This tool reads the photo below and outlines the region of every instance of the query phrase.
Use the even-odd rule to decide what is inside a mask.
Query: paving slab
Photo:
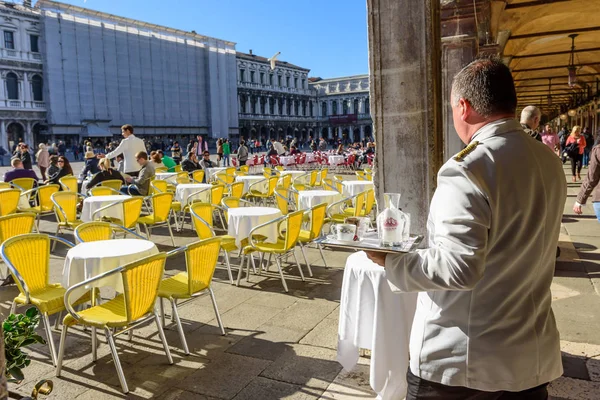
[[[296,400],[306,400],[319,399],[323,391],[322,389],[296,385],[269,379],[258,377],[248,384],[233,400],[277,399]]]
[[[369,382],[369,365],[363,364],[357,364],[355,368],[351,371],[346,371],[342,370],[321,396],[321,400],[328,400],[332,399],[339,400],[364,399],[376,399],[376,394],[371,388]]]
[[[228,349],[227,352],[241,355],[273,361],[279,358],[291,345],[296,343],[309,332],[305,331],[277,326],[262,326],[257,328],[255,332],[243,338]]]
[[[337,349],[338,335],[338,319],[330,318],[325,318],[299,342],[302,344],[329,348],[335,350]]]

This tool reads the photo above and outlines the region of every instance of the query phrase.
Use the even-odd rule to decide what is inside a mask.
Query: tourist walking
[[[46,179],[46,171],[50,164],[50,155],[46,148],[46,144],[40,143],[38,147],[39,149],[36,155],[36,159],[39,170],[43,181],[47,180]]]
[[[223,158],[223,139],[221,138],[219,138],[217,142],[217,166],[221,166],[220,164]]]
[[[229,168],[230,164],[231,145],[228,139],[225,139],[223,143],[223,166],[228,166]]]
[[[237,150],[237,158],[240,166],[248,164],[247,163],[247,161],[249,156],[248,147],[247,148],[246,143],[243,139],[240,143],[240,145]]]
[[[552,128],[548,123],[541,135],[542,142],[550,148],[555,154],[560,155],[560,140],[557,134],[553,132]]]
[[[586,142],[585,138],[581,134],[581,127],[577,125],[573,127],[570,135],[567,139],[565,147],[565,152],[570,159],[571,163],[572,181],[575,182],[581,179],[580,174],[582,167],[582,163],[584,151],[586,146]]]
[[[541,142],[542,141],[541,136],[536,129],[540,126],[539,125],[541,117],[541,113],[540,109],[534,106],[527,106],[522,110],[520,119],[521,125],[524,131],[529,135],[535,139]]]
[[[596,143],[592,148],[589,157],[589,168],[586,176],[583,180],[572,210],[577,214],[582,214],[582,206],[586,204],[588,199],[592,194],[592,206],[598,221],[600,221],[600,188],[598,184],[600,181],[600,144]]]
[[[589,163],[589,155],[594,145],[594,140],[593,136],[587,127],[584,129],[582,134],[586,142],[586,146],[584,149],[583,158],[582,163],[584,167],[588,167]]]
[[[182,156],[182,150],[180,146],[179,145],[178,141],[174,141],[172,146],[170,150],[171,150],[171,156],[177,165],[181,164]]]
[[[20,153],[17,157],[21,159],[24,168],[29,170],[33,169],[33,166],[31,154],[30,154],[28,145],[24,143],[23,142],[20,146]]]
[[[418,292],[417,306],[410,337],[410,367],[407,374],[408,388],[406,399],[512,399],[547,400],[547,384],[563,374],[559,335],[552,309],[551,285],[555,270],[555,257],[566,194],[566,185],[560,160],[528,136],[515,119],[517,97],[510,69],[499,59],[478,59],[465,67],[454,77],[450,100],[456,133],[467,147],[444,164],[437,174],[437,186],[431,202],[428,227],[430,247],[406,254],[367,253],[372,260],[385,267],[386,278],[394,292]]]
[[[132,125],[126,124],[121,127],[122,136],[124,138],[116,149],[103,156],[112,160],[119,154],[123,154],[124,162],[124,172],[129,175],[133,176],[137,176],[139,172],[143,167],[137,162],[136,155],[140,152],[145,152],[147,161],[147,154],[145,151],[146,148],[143,140],[134,135],[134,129]]]

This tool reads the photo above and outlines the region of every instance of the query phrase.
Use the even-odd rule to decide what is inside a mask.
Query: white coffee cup
[[[353,241],[356,233],[356,226],[352,224],[336,224],[332,225],[331,229],[334,234],[336,239],[343,241]]]

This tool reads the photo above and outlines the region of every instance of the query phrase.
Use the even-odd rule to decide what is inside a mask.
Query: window
[[[310,117],[311,117],[315,116],[313,114],[313,102],[311,101],[309,101],[309,111]]]
[[[260,113],[264,115],[265,113],[265,108],[266,100],[265,98],[261,98],[260,103]]]
[[[279,115],[283,115],[283,100],[281,97],[278,102],[278,113]]]
[[[365,110],[363,111],[367,114],[371,113],[370,112],[370,105],[368,96],[365,100],[364,108]]]
[[[302,79],[301,82],[301,88],[305,88],[305,79]]]
[[[257,101],[255,97],[252,97],[251,100],[251,112],[252,114],[256,114],[256,101]]]
[[[297,88],[298,88],[298,78],[294,78],[294,87]]]
[[[246,96],[241,95],[240,99],[241,113],[246,113],[246,108],[247,100]]]
[[[354,114],[358,114],[359,112],[359,103],[358,99],[354,99],[353,106],[353,112]]]
[[[279,75],[278,78],[278,86],[282,86],[282,76]]]
[[[18,100],[19,98],[18,80],[17,75],[11,72],[7,74],[6,78],[7,98],[13,100]]]
[[[43,82],[42,78],[38,75],[34,75],[31,80],[33,99],[35,101],[43,101]]]
[[[37,35],[29,35],[30,41],[30,51],[35,53],[39,53],[39,36]]]
[[[343,115],[347,115],[348,113],[348,101],[346,100],[345,99],[342,103],[342,111]]]
[[[14,32],[10,31],[4,31],[4,47],[8,49],[13,49],[15,48],[14,43]]]
[[[269,108],[270,114],[274,114],[275,112],[275,102],[273,98],[269,98]]]
[[[287,110],[286,111],[287,115],[291,115],[292,105],[292,101],[287,100],[289,101],[286,102],[287,106]]]
[[[294,114],[296,115],[300,115],[299,112],[299,103],[301,102],[297,101],[294,101]]]
[[[245,81],[245,71],[244,69],[240,69],[240,81],[243,82]]]
[[[337,101],[333,101],[332,104],[332,115],[337,115]]]
[[[265,76],[263,72],[261,72],[260,75],[260,83],[262,84],[266,83],[264,81]]]
[[[253,83],[255,82],[255,71],[250,71],[250,82]]]
[[[274,78],[273,74],[269,74],[269,85],[271,85],[272,87],[274,80],[273,78]]]
[[[288,75],[286,78],[286,87],[290,87],[290,78]]]
[[[327,116],[328,112],[327,111],[327,104],[326,102],[322,102],[322,115],[323,117]]]

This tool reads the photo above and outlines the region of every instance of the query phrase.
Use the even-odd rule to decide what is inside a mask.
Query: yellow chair
[[[374,189],[370,189],[366,191],[366,195],[364,203],[364,209],[360,210],[358,216],[365,217],[369,217],[375,204],[375,200]],[[354,207],[345,208],[344,212],[353,216],[355,213]]]
[[[76,176],[68,175],[63,177],[59,180],[59,182],[64,191],[69,191],[77,193],[78,191],[78,184]]]
[[[13,301],[10,312],[14,314],[17,306],[33,305],[40,311],[47,337],[52,363],[56,366],[56,351],[51,331],[49,316],[65,311],[64,298],[66,290],[58,283],[50,283],[50,241],[60,242],[69,247],[73,247],[72,243],[60,238],[47,235],[30,233],[16,236],[5,241],[0,248],[1,255],[16,283],[19,294]],[[89,290],[74,303],[77,305],[89,300]]]
[[[65,348],[66,337],[69,328],[78,324],[103,329],[110,347],[114,362],[123,392],[128,393],[128,388],[115,344],[114,337],[148,321],[154,319],[165,352],[170,365],[173,362],[155,304],[164,269],[166,258],[166,253],[159,253],[128,264],[91,278],[70,287],[66,292],[64,298],[65,305],[69,314],[65,316],[61,335],[56,374],[60,378]],[[121,274],[124,292],[113,299],[98,305],[93,306],[80,312],[76,312],[70,298],[75,290],[86,287],[103,278],[114,274]],[[96,351],[95,340],[92,340],[92,352],[95,361]]]
[[[183,171],[177,173],[176,180],[177,184],[183,184],[190,183],[190,178],[187,172]]]
[[[13,237],[18,235],[31,233],[33,228],[36,217],[36,214],[32,213],[20,213],[16,214],[12,214],[0,217],[0,244]]]
[[[33,189],[35,184],[35,180],[32,178],[17,178],[10,181],[10,184],[14,187],[23,191],[24,192]]]
[[[23,207],[18,207],[18,211],[34,213],[36,216],[37,224],[37,228],[39,231],[39,224],[41,215],[46,214],[53,213],[54,206],[51,199],[52,195],[60,190],[60,186],[55,184],[48,184],[32,189],[20,195],[30,198],[34,193],[37,195],[36,200],[36,205],[25,208]]]
[[[84,222],[77,218],[77,205],[81,196],[81,195],[76,192],[70,191],[63,191],[61,192],[57,192],[51,195],[51,199],[54,205],[54,209],[57,220],[57,226],[56,235],[58,235],[63,228],[71,229],[73,230],[79,225]]]
[[[109,240],[113,238],[117,232],[122,232],[132,234],[140,239],[147,240],[145,238],[135,232],[124,227],[123,226],[103,221],[94,221],[90,222],[87,222],[80,225],[76,228],[74,233],[77,243],[90,242],[94,241]]]
[[[289,189],[291,185],[292,181],[292,176],[291,174],[288,174],[284,175],[280,178],[281,184],[285,189]]]
[[[318,186],[324,187],[323,185],[325,180],[327,179],[328,172],[328,168],[322,168],[319,174]]]
[[[181,272],[171,277],[162,280],[158,290],[160,301],[162,323],[165,327],[163,299],[167,299],[171,303],[172,315],[177,327],[183,349],[186,355],[190,354],[186,339],[177,308],[179,300],[185,300],[182,304],[208,291],[211,298],[217,321],[223,335],[226,335],[218,309],[211,283],[218,260],[221,246],[221,238],[215,237],[189,244],[168,253],[168,257],[185,251],[186,267],[186,272]]]
[[[232,184],[231,184],[229,188],[229,194],[231,197],[235,197],[240,198],[243,196],[244,188],[244,182],[236,182]]]
[[[283,215],[287,215],[289,212],[289,190],[282,186],[277,186],[275,190],[275,198],[277,206]]]
[[[284,167],[279,165],[277,166],[275,166],[275,170],[279,171],[281,171],[279,172],[284,171]]]
[[[122,193],[118,191],[116,191],[110,187],[102,186],[97,186],[88,190],[88,195],[91,196],[102,196],[117,195],[121,195]]]
[[[302,229],[299,234],[298,241],[310,276],[313,276],[311,268],[306,255],[304,247],[312,243],[321,236],[323,226],[325,222],[327,205],[326,203],[322,203],[313,207],[305,212],[310,213],[310,224],[307,230]],[[320,243],[316,243],[319,250],[325,266],[327,269],[327,264],[323,252],[323,250]]]
[[[157,167],[159,168],[155,168],[155,173],[164,173],[168,172],[168,168],[164,167]]]
[[[269,167],[264,167],[263,170],[263,176],[268,179],[269,178],[273,176],[273,169]]]
[[[190,212],[195,231],[200,239],[206,239],[215,237],[219,237],[221,240],[220,245],[224,253],[228,275],[231,284],[233,284],[233,278],[231,270],[231,266],[229,256],[229,252],[238,250],[233,236],[225,235],[216,235],[216,234],[213,228],[214,217],[213,216],[215,211],[219,211],[221,207],[206,203],[195,203],[190,206]],[[228,199],[223,199],[223,201],[232,201]]]
[[[122,207],[123,220],[116,218],[108,218],[109,221],[113,223],[118,224],[129,230],[137,229],[137,222],[140,217],[143,205],[143,198],[139,196],[135,196],[122,201],[117,201],[97,209],[92,215],[92,220],[96,220],[96,215],[111,207]]]
[[[226,171],[220,171],[214,175],[214,181],[216,182],[227,186],[233,184],[235,181],[235,176],[233,172],[230,176]]]
[[[324,190],[329,190],[338,191],[338,187],[336,187],[332,180],[328,178],[326,178],[322,180],[322,186]]]
[[[252,187],[259,184],[265,184],[259,181],[254,183],[250,186],[248,191],[245,196],[246,198],[250,199],[259,200],[264,205],[266,205],[267,200],[272,199],[274,195],[275,188],[277,185],[279,179],[277,176],[275,176],[268,178],[268,185],[266,191],[257,190]]]
[[[199,183],[203,183],[205,174],[204,170],[196,170],[192,172],[192,178],[195,182]]]
[[[145,226],[148,241],[151,237],[151,228],[156,226],[163,225],[167,225],[173,246],[175,246],[174,239],[170,223],[170,216],[173,194],[171,193],[160,193],[150,196],[150,200],[152,205],[152,213],[148,215],[139,217],[136,222]]]
[[[249,172],[249,166],[247,165],[243,165],[239,167],[239,171],[245,174],[248,174]]]
[[[351,196],[335,202],[328,206],[327,211],[327,222],[344,223],[345,219],[352,216],[357,217],[361,216],[361,212],[363,212],[367,192],[365,191],[355,196]],[[354,203],[354,207],[349,207],[350,212],[344,207],[350,203]],[[342,212],[335,212],[339,210]]]
[[[356,175],[359,181],[366,181],[367,179],[365,175],[365,172],[363,171],[357,170],[359,171],[355,171],[355,175]]]
[[[121,187],[123,186],[123,182],[120,180],[116,179],[113,179],[109,180],[101,181],[100,186],[104,187],[108,187],[116,191],[116,192],[120,192]]]
[[[9,189],[14,188],[12,187],[10,182],[0,182],[0,190],[5,189]]]
[[[166,180],[155,180],[157,179],[150,181],[150,195],[158,193],[165,193],[169,191],[169,186]]]
[[[236,168],[234,167],[227,167],[225,170],[226,174],[233,176],[234,176],[234,175]]]
[[[250,231],[249,238],[249,245],[243,248],[243,253],[248,256],[246,272],[247,274],[246,279],[249,280],[249,275],[250,261],[253,265],[253,269],[257,270],[254,265],[254,259],[250,254],[254,252],[260,252],[266,254],[274,255],[285,292],[289,291],[286,283],[280,260],[288,254],[292,254],[295,260],[302,280],[305,281],[303,272],[294,253],[294,249],[297,243],[303,220],[304,211],[300,210],[255,227]],[[263,228],[270,224],[277,224],[280,232],[285,232],[283,238],[278,239],[277,243],[257,242],[256,240],[255,231]],[[238,272],[237,282],[239,286],[241,276],[242,267]]]
[[[173,167],[173,171],[176,172],[183,172],[182,167],[182,166],[178,164]]]
[[[20,189],[4,189],[0,191],[0,216],[3,216],[15,213],[17,210],[20,197],[22,193]]]
[[[318,170],[312,170],[310,173],[310,177],[308,185],[312,188],[313,188],[317,186],[317,181],[320,175]]]

